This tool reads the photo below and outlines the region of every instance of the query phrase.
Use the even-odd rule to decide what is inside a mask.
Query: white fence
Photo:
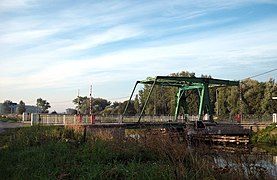
[[[79,117],[76,115],[55,114],[39,114],[34,113],[27,115],[23,114],[23,121],[30,121],[32,126],[34,124],[57,125],[64,125],[85,124],[90,124],[90,116],[86,115],[81,116],[81,118],[77,118]]]
[[[50,125],[65,125],[86,124],[91,124],[91,120],[89,115],[85,115],[79,116],[75,115],[55,114],[29,114],[29,115],[24,113],[22,117],[23,122],[24,121],[31,121],[31,125],[35,124]],[[139,118],[139,116],[133,116],[111,115],[96,115],[98,116],[94,116],[93,124],[94,123],[113,123],[132,122],[138,122]],[[142,116],[140,122],[166,122],[175,121],[173,116]],[[178,116],[177,121],[180,122],[194,121],[198,120],[198,116],[190,116],[187,115],[183,116]]]

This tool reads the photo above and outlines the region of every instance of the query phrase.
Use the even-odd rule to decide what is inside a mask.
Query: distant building
[[[8,113],[16,113],[16,111],[17,103],[12,103],[10,106],[10,112]],[[4,114],[7,112],[5,112],[3,103],[0,103],[0,114]]]
[[[3,111],[3,103],[0,103],[0,114],[4,114]]]
[[[26,111],[24,112],[31,113],[41,112],[40,109],[37,108],[37,106],[25,105]]]
[[[36,106],[29,105],[25,105],[26,110],[25,112],[29,113],[33,113],[40,112]],[[10,105],[11,111],[10,113],[15,114],[17,113],[17,108],[18,104],[16,103],[12,103],[11,107]],[[0,103],[0,114],[5,114],[4,110],[3,107],[4,109],[3,103]]]
[[[77,110],[71,108],[67,108],[66,110],[66,114],[71,114],[69,115],[73,114],[77,114]]]

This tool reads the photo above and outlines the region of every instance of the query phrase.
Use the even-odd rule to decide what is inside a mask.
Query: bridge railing
[[[32,116],[35,122],[43,125],[47,125],[70,124],[91,124],[90,117],[89,115],[83,115],[78,117],[77,115],[55,114],[35,114]],[[248,115],[243,115],[238,118],[238,116],[234,115],[215,117],[215,121],[233,122],[240,123],[272,123],[272,115],[254,115],[246,114]],[[97,115],[93,117],[95,123],[111,123],[134,122],[138,122],[139,117],[138,115],[132,116],[124,116],[122,120],[122,115]],[[166,122],[175,121],[174,116],[167,115],[153,116],[142,116],[140,122]],[[187,122],[194,121],[198,120],[198,116],[188,115],[181,115],[177,117],[177,122]],[[25,121],[29,121],[32,119],[26,119],[25,117]]]
[[[273,118],[271,114],[242,114],[240,115],[236,115],[220,116],[217,118],[215,118],[219,121],[233,122],[248,123],[271,123]]]

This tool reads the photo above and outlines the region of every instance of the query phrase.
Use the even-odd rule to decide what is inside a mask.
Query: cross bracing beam
[[[156,81],[156,85],[161,85],[170,86],[181,87],[187,85],[200,84],[207,83],[211,85],[216,85],[239,86],[239,81],[234,81],[218,79],[208,78],[187,77],[185,77],[167,76],[157,76],[153,78],[147,78],[146,80],[138,81],[136,82],[143,84],[153,84],[154,81]]]

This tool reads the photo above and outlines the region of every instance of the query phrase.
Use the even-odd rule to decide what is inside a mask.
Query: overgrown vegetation
[[[235,160],[239,161],[243,164],[245,159],[238,155],[232,160],[227,160],[223,167],[219,164],[214,163],[214,159],[220,157],[215,153],[211,154],[206,147],[199,149],[191,149],[183,142],[171,134],[166,134],[146,132],[148,135],[138,143],[124,140],[116,139],[108,132],[100,131],[93,135],[88,134],[84,140],[84,129],[78,126],[66,127],[43,127],[37,126],[35,127],[21,128],[9,130],[6,134],[0,134],[0,179],[269,179],[273,178],[264,170],[259,171],[253,170],[253,164],[254,160],[251,160],[251,169],[249,163],[249,171],[239,170],[239,168],[233,167],[231,162]]]
[[[21,121],[17,119],[19,118],[13,117],[9,117],[3,116],[5,117],[0,116],[0,121],[4,122],[15,123],[13,122],[18,122]]]
[[[269,126],[264,129],[259,131],[252,136],[251,141],[254,143],[268,143],[273,145],[277,145],[277,128],[276,124],[272,124],[274,125]]]

